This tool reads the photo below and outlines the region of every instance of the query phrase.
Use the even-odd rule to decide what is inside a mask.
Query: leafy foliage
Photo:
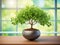
[[[24,8],[18,11],[18,12],[15,18],[11,18],[12,24],[16,24],[21,23],[22,24],[26,22],[26,21],[30,21],[31,20],[38,23],[41,23],[39,24],[44,26],[45,25],[50,26],[52,24],[48,21],[50,20],[50,16],[48,15],[47,14],[47,13],[43,11],[40,7],[37,7],[33,5],[34,6],[27,6]]]

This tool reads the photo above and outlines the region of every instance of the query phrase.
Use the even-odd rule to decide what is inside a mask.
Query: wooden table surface
[[[29,41],[24,38],[25,37],[19,36],[0,36],[0,45],[7,45],[9,44],[13,45],[11,44],[20,45],[40,45],[40,44],[42,45],[49,44],[47,45],[51,44],[49,45],[54,44],[60,44],[60,36],[49,36],[51,37],[47,36],[40,36],[37,40],[33,41]]]

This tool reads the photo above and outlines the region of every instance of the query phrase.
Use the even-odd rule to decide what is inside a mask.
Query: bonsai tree
[[[31,28],[33,28],[33,25],[37,23],[39,23],[39,24],[44,26],[45,25],[50,26],[52,24],[48,21],[50,20],[50,16],[44,11],[39,7],[37,7],[33,5],[31,6],[27,6],[24,8],[20,9],[17,13],[16,17],[14,19],[13,17],[11,18],[12,24],[17,25],[15,24],[21,23],[22,24],[28,22],[26,23],[31,25]]]

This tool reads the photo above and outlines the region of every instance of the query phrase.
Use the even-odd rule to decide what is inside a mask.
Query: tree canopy
[[[48,21],[50,20],[50,16],[44,11],[39,7],[37,7],[33,5],[34,6],[27,6],[24,8],[20,9],[17,13],[16,17],[14,19],[13,17],[11,18],[12,24],[16,24],[15,25],[19,23],[23,24],[24,23],[27,21],[29,21],[29,24],[37,22],[35,23],[39,23],[39,24],[44,26],[45,25],[50,26],[52,24]]]

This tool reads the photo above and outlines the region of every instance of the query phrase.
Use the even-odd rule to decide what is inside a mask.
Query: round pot
[[[29,28],[31,29],[24,29],[22,33],[24,38],[28,39],[28,40],[32,41],[36,39],[40,36],[40,31],[37,29]]]

